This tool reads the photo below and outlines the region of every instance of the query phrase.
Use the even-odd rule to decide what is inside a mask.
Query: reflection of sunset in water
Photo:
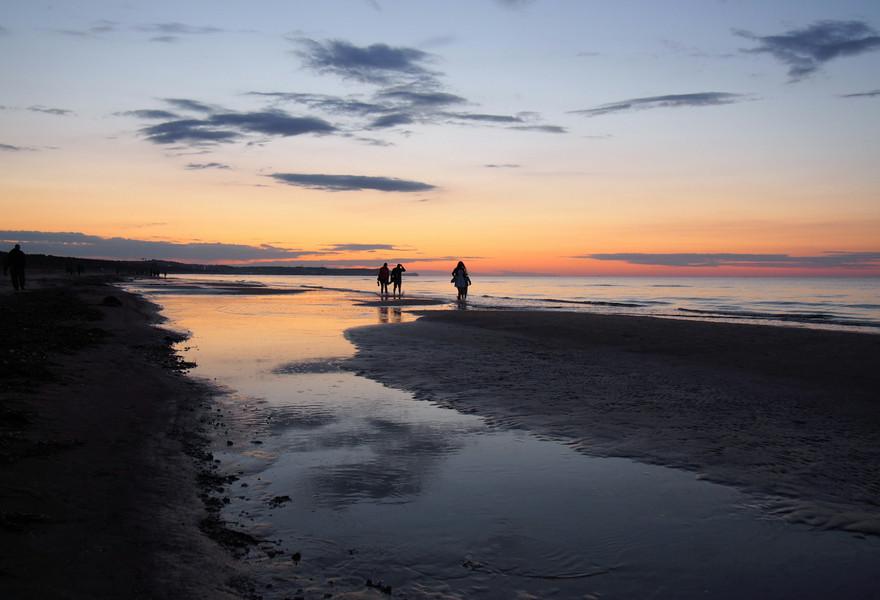
[[[349,327],[379,323],[397,323],[414,319],[397,307],[359,307],[345,300],[342,293],[319,290],[296,294],[237,297],[225,295],[180,295],[171,300],[163,296],[164,314],[178,327],[191,333],[192,337],[181,349],[186,359],[199,363],[199,375],[208,378],[239,376],[249,378],[255,361],[270,371],[281,365],[305,361],[337,361],[352,355],[355,348],[339,334]]]

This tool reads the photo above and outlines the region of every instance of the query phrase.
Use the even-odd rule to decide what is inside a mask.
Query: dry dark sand
[[[4,340],[0,397],[0,597],[12,599],[238,598],[237,570],[230,553],[205,532],[223,537],[222,525],[214,523],[204,501],[211,496],[211,467],[201,434],[210,391],[182,375],[166,332],[156,327],[156,307],[91,277],[75,280],[29,273],[29,290],[13,294],[7,281],[3,281]]]
[[[414,322],[356,328],[346,334],[359,348],[349,367],[392,386],[413,391],[418,398],[487,417],[492,424],[526,429],[540,436],[561,441],[589,454],[622,457],[694,471],[702,477],[752,492],[765,509],[818,527],[880,535],[880,335],[767,326],[571,313],[457,310],[428,312]]]

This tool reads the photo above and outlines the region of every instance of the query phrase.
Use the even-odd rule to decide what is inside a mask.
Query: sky
[[[20,243],[24,252],[98,258],[171,260],[201,263],[345,267],[403,263],[411,272],[448,272],[462,259],[472,274],[775,276],[880,276],[880,3],[875,0],[370,0],[40,0],[0,0],[0,248]]]

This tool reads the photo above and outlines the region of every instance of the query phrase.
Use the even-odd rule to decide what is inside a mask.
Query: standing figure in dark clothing
[[[387,263],[384,263],[383,267],[380,268],[379,273],[377,279],[377,283],[380,287],[380,295],[387,296],[388,294],[388,289],[389,277],[390,275]]]
[[[456,267],[452,272],[452,282],[457,289],[458,294],[457,299],[459,301],[463,301],[467,299],[468,288],[471,283],[467,270],[463,262],[459,261]]]
[[[6,262],[4,266],[4,271],[8,270],[11,276],[13,287],[16,290],[25,290],[25,253],[20,249],[20,245],[16,244],[14,248],[8,252]]]
[[[392,295],[396,297],[402,297],[402,272],[407,271],[400,263],[396,267],[391,270],[390,277],[392,284]]]

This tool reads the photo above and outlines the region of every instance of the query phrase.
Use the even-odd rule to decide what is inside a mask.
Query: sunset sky
[[[21,242],[24,252],[122,259],[165,259],[199,263],[370,266],[401,262],[413,271],[448,271],[462,258],[473,273],[540,273],[574,275],[880,275],[880,3],[876,0],[392,0],[44,0],[0,0],[0,248]]]

